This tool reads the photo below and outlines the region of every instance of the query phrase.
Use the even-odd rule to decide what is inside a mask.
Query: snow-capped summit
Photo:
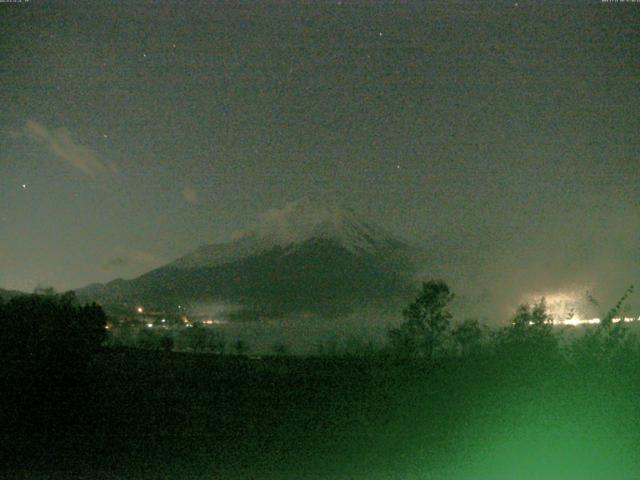
[[[246,236],[259,238],[263,242],[286,247],[292,244],[298,244],[313,238],[334,240],[353,253],[365,251],[371,251],[394,242],[398,241],[382,229],[367,222],[361,218],[352,210],[325,203],[321,204],[306,200],[302,200],[290,203],[283,208],[270,210],[261,215],[258,221]]]
[[[218,265],[261,253],[277,247],[292,251],[305,242],[311,240],[331,240],[353,254],[375,254],[383,250],[402,247],[404,243],[379,227],[368,223],[351,210],[326,203],[319,203],[306,200],[300,200],[286,205],[280,209],[271,209],[260,215],[251,228],[246,231],[235,234],[232,241],[223,243],[206,245],[172,263],[172,267],[183,268]]]

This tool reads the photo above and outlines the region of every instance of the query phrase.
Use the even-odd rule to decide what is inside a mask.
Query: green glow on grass
[[[526,479],[621,479],[634,478],[634,473],[639,472],[640,465],[634,438],[638,437],[635,427],[633,407],[618,397],[611,398],[606,390],[596,391],[590,399],[587,391],[554,390],[541,388],[521,391],[508,396],[509,403],[493,407],[460,430],[460,441],[442,478],[463,479]]]

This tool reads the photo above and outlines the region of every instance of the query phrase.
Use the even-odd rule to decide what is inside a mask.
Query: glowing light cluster
[[[547,311],[553,319],[545,323],[560,326],[566,326],[597,325],[601,323],[601,319],[597,317],[589,317],[588,311],[593,308],[583,297],[581,290],[566,292],[549,292],[533,294],[528,295],[522,298],[523,302],[530,305],[537,303],[542,298],[544,297]],[[613,324],[621,322],[628,323],[640,321],[640,317],[616,317],[612,319]],[[533,321],[528,323],[532,325]]]
[[[561,325],[576,326],[590,324],[600,324],[600,318],[584,319],[574,318],[562,320],[555,320],[554,323],[556,325]]]
[[[598,324],[601,322],[600,318],[584,319],[575,318],[571,318],[566,320],[554,321],[554,324],[573,325],[594,324]],[[632,317],[628,317],[620,318],[617,317],[612,319],[612,323],[617,323],[621,322],[628,323],[636,321],[640,321],[640,317],[636,318]]]
[[[227,321],[219,319],[206,319],[208,320],[203,320],[202,323],[206,325],[216,325],[229,323]]]
[[[560,320],[555,319],[544,323],[555,325],[573,326],[588,325],[593,325],[601,323],[601,318],[582,319],[575,317],[571,317],[573,318]],[[617,317],[612,319],[612,323],[617,323],[621,322],[628,323],[637,321],[640,322],[640,317],[636,318],[632,317],[628,317],[620,318]],[[534,321],[530,321],[528,325],[534,325]]]

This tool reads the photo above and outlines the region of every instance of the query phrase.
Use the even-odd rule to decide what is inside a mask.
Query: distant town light
[[[225,320],[221,319],[207,319],[202,321],[202,324],[207,325],[217,325],[229,323]]]
[[[136,309],[137,313],[143,313],[144,311],[143,307],[142,306],[138,306]]]
[[[577,318],[573,317],[575,318],[567,319],[561,322],[562,324],[567,325],[573,326],[577,326],[583,323],[583,322],[581,319]]]

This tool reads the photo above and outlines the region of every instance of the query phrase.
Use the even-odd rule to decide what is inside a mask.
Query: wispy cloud
[[[167,263],[167,259],[157,255],[144,251],[120,247],[113,250],[111,255],[102,266],[102,270],[109,271],[126,268],[132,268],[150,269],[155,268]]]
[[[48,129],[40,123],[31,120],[27,120],[24,130],[24,134],[46,146],[49,150],[62,160],[81,170],[86,175],[92,178],[102,175],[114,174],[116,171],[115,167],[106,163],[99,158],[96,153],[86,146],[76,143],[66,128]]]
[[[193,205],[195,205],[199,203],[198,193],[197,192],[193,187],[187,186],[187,188],[186,186],[182,192],[182,194],[183,198],[189,203]]]

